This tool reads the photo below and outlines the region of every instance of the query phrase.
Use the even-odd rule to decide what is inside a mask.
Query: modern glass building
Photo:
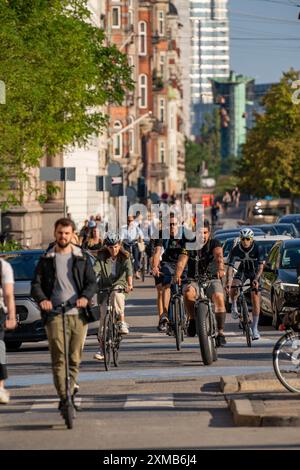
[[[192,134],[198,135],[201,124],[201,106],[213,103],[213,96],[211,79],[228,77],[230,72],[229,57],[229,29],[228,6],[228,0],[190,0],[191,43],[190,62],[191,105],[192,109]]]

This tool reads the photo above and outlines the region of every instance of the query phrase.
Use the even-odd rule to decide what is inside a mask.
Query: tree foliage
[[[283,74],[279,84],[273,85],[262,101],[266,112],[257,116],[254,128],[249,131],[246,143],[243,148],[242,157],[239,163],[236,173],[240,179],[239,184],[242,190],[259,197],[270,195],[277,197],[283,192],[288,191],[292,197],[300,194],[300,105],[293,104],[292,99],[293,92],[292,85],[294,81],[299,80],[300,72],[292,69]]]
[[[0,79],[6,84],[6,104],[0,106],[0,194],[9,187],[12,178],[20,182],[27,178],[30,169],[39,166],[40,160],[45,154],[54,156],[70,145],[85,145],[91,135],[100,133],[108,121],[100,108],[108,102],[121,103],[124,96],[125,89],[133,86],[130,76],[131,71],[125,55],[118,51],[115,45],[106,45],[104,32],[94,25],[91,20],[91,14],[87,7],[87,0],[0,0]]]

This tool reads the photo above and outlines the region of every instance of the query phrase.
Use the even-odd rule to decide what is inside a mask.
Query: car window
[[[14,277],[15,281],[23,281],[32,280],[34,277],[34,272],[41,255],[41,253],[36,253],[32,254],[18,254],[8,255],[3,258],[13,267]]]
[[[300,247],[291,247],[293,248],[288,248],[284,250],[282,255],[281,262],[281,268],[286,269],[297,269],[297,266],[300,262]]]
[[[269,256],[267,260],[267,263],[270,264],[271,269],[275,269],[276,267],[276,263],[279,250],[279,246],[277,246],[272,248],[269,254]]]
[[[264,259],[267,259],[268,256],[270,251],[274,245],[276,241],[265,240],[265,241],[258,242],[259,245],[264,257]]]

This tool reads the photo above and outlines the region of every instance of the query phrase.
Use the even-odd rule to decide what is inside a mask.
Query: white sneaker
[[[8,404],[10,400],[10,396],[9,393],[6,389],[2,388],[0,390],[0,404]]]
[[[121,334],[125,335],[129,333],[129,331],[128,324],[124,322],[120,321],[119,323],[118,321],[119,330]]]
[[[237,306],[233,304],[232,303],[231,310],[231,317],[233,320],[237,320],[239,317],[239,313],[237,309]]]
[[[252,338],[252,340],[258,340],[260,339],[260,335],[257,329],[253,329]]]
[[[102,350],[100,348],[99,351],[97,351],[94,355],[94,359],[100,360],[99,361],[104,359],[104,355]]]

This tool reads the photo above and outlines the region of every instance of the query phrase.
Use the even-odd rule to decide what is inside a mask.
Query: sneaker
[[[158,326],[157,328],[159,332],[166,332],[167,330],[168,321],[167,317],[163,315],[160,319],[159,322]]]
[[[10,400],[10,395],[8,391],[6,389],[2,388],[0,390],[0,404],[8,404]]]
[[[129,332],[128,324],[122,321],[120,321],[119,323],[118,321],[119,331],[122,335],[127,335]]]
[[[187,331],[187,335],[190,337],[194,337],[196,334],[196,328],[195,319],[191,318],[188,322]]]
[[[237,309],[237,306],[233,304],[232,303],[231,310],[231,317],[233,320],[237,320],[239,317],[239,313]]]
[[[257,329],[254,330],[253,328],[252,336],[252,340],[258,340],[260,339],[260,335]]]
[[[223,347],[227,344],[226,340],[225,335],[218,334],[218,336],[216,338],[216,347]]]
[[[94,355],[94,359],[96,359],[100,361],[104,359],[104,355],[102,350],[100,348]],[[75,391],[74,392],[75,394]]]
[[[73,391],[74,397],[79,391],[79,387],[80,389],[79,384],[75,383],[74,386],[74,393]]]

